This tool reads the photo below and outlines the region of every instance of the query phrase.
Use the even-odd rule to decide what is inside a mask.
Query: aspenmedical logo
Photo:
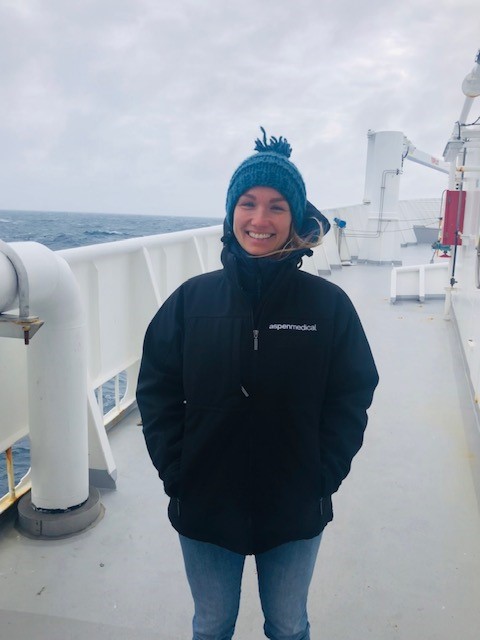
[[[297,324],[286,324],[274,323],[269,325],[269,329],[276,330],[283,330],[306,331],[317,331],[317,325],[315,324],[309,325],[305,324],[301,325]]]

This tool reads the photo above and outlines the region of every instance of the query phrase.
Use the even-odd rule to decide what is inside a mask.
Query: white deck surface
[[[477,640],[480,636],[480,601],[479,432],[453,324],[443,319],[443,301],[389,303],[390,267],[354,266],[333,273],[332,278],[350,294],[359,312],[377,362],[381,380],[370,415],[364,446],[354,461],[352,472],[334,499],[335,518],[325,531],[310,594],[309,608],[313,640]],[[69,539],[44,542],[23,537],[8,520],[0,525],[0,638],[7,640],[90,640],[127,639],[188,640],[191,636],[192,603],[184,574],[178,540],[166,517],[167,499],[149,461],[135,411],[110,433],[118,474],[118,489],[102,494],[105,516],[95,527]],[[246,564],[236,640],[255,640],[264,637],[252,558]],[[420,248],[403,249],[404,264],[413,259],[407,254]],[[424,249],[419,262],[427,262],[430,256]]]

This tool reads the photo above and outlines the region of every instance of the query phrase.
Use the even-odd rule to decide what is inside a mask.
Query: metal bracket
[[[24,339],[25,345],[28,345],[30,340],[44,323],[37,316],[22,317],[11,314],[0,314],[0,337],[20,338]]]
[[[23,338],[26,346],[31,339],[44,323],[37,316],[30,316],[29,303],[29,286],[28,275],[24,265],[20,257],[10,244],[0,240],[0,252],[4,254],[11,263],[16,273],[18,285],[19,315],[0,313],[0,337],[6,337]]]

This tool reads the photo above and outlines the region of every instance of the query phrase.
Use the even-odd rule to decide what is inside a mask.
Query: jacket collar
[[[227,243],[222,252],[222,259],[227,277],[237,287],[248,297],[254,311],[258,309],[263,298],[272,289],[277,288],[277,282],[281,287],[281,282],[289,279],[297,270],[299,260],[297,256],[289,254],[282,260],[271,258],[255,258],[246,253],[238,244],[234,238],[233,242]]]

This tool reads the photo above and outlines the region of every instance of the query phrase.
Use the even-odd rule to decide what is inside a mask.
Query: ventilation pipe
[[[102,514],[98,491],[88,485],[87,374],[86,351],[86,320],[76,281],[66,261],[41,244],[29,242],[7,244],[0,241],[0,336],[22,337],[27,345],[29,431],[31,447],[31,495],[23,496],[18,505],[20,528],[28,534],[39,537],[59,537],[77,532],[92,524]],[[19,315],[2,313],[13,309],[15,304],[19,308]],[[30,316],[30,308],[36,315]]]

